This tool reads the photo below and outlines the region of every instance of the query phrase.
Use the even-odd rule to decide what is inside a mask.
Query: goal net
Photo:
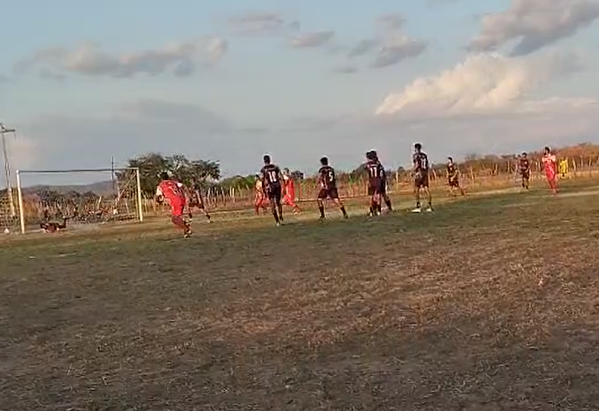
[[[111,169],[61,170],[17,170],[17,186],[13,193],[13,198],[16,191],[16,217],[11,217],[10,204],[5,205],[0,211],[7,217],[3,218],[11,224],[10,230],[17,229],[24,233],[30,231],[39,231],[41,223],[63,223],[66,219],[67,229],[77,229],[100,224],[130,221],[143,221],[143,212],[138,168],[117,168]]]

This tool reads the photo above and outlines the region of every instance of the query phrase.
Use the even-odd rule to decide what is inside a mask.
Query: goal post
[[[143,222],[143,201],[139,167],[117,168],[52,170],[17,170],[16,175],[18,214],[18,222],[21,233],[25,233],[33,228],[38,230],[40,222],[61,222],[66,220],[69,227],[81,227],[88,225],[132,221]]]

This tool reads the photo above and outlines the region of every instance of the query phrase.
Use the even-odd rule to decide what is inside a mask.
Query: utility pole
[[[16,134],[16,129],[8,129],[0,122],[0,130],[2,149],[4,161],[5,174],[7,194],[8,197],[11,216],[13,219],[16,215],[16,208],[14,202],[14,198],[12,192],[11,170],[10,165],[10,161],[6,141],[5,134],[10,133]]]

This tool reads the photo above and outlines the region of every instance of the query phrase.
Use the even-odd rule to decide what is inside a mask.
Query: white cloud
[[[295,48],[313,48],[322,46],[329,42],[334,36],[334,31],[318,31],[316,32],[311,32],[299,34],[291,40],[291,46]]]
[[[435,76],[419,78],[404,88],[402,92],[389,94],[376,110],[376,114],[391,114],[408,110],[444,112],[451,114],[458,114],[510,108],[519,103],[540,85],[545,83],[556,77],[579,68],[571,55],[552,54],[536,58],[527,57],[513,58],[505,57],[498,54],[477,54],[468,56],[464,62]]]
[[[475,51],[493,51],[511,41],[518,41],[512,53],[514,55],[523,55],[531,53],[559,40],[576,34],[579,30],[592,24],[599,16],[599,1],[595,0],[512,0],[510,7],[505,11],[485,15],[482,19],[482,29],[480,34],[471,41],[470,48]]]
[[[195,61],[200,60],[207,66],[211,66],[219,62],[225,55],[228,44],[226,40],[214,37],[204,37],[194,41],[181,43],[173,43],[160,49],[126,53],[119,55],[112,55],[104,51],[95,43],[88,42],[80,45],[73,50],[62,48],[52,48],[40,50],[16,63],[14,67],[14,71],[21,74],[34,67],[38,66],[57,75],[62,75],[68,73],[92,76],[130,77],[143,73],[156,76],[171,71],[178,75],[191,75],[195,70]]]

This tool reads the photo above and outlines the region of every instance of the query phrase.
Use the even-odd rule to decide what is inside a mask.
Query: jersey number
[[[268,171],[269,181],[273,183],[277,181],[277,173],[274,171]]]

